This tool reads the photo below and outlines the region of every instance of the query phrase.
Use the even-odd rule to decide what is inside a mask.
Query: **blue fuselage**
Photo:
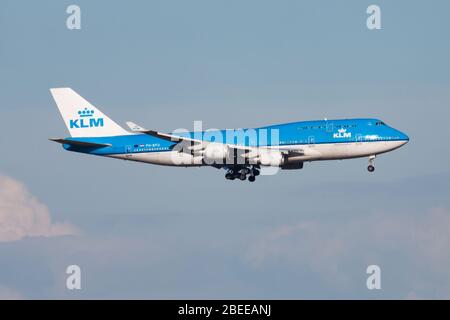
[[[303,121],[269,126],[252,129],[211,131],[176,133],[176,135],[200,140],[254,147],[277,146],[281,147],[297,145],[302,146],[306,145],[366,143],[381,142],[408,141],[409,137],[398,130],[388,126],[378,119],[343,119],[336,120]],[[64,145],[65,149],[72,151],[100,155],[126,154],[160,152],[171,151],[176,143],[146,134],[135,134],[131,135],[104,137],[68,138],[66,139],[112,145],[110,147],[100,148],[89,148],[76,146]],[[243,137],[235,132],[244,133]]]

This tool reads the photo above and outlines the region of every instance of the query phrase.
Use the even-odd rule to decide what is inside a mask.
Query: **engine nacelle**
[[[303,162],[290,162],[283,164],[281,167],[281,169],[286,170],[291,170],[302,169],[303,167]]]
[[[304,161],[303,163],[304,156],[291,155],[290,157],[289,155],[284,158],[284,162],[281,168],[285,170],[302,169]]]
[[[207,145],[204,151],[204,158],[205,162],[223,161],[223,160],[227,159],[230,153],[228,146],[222,144],[218,144],[212,143]]]
[[[284,161],[284,158],[282,153],[278,151],[264,151],[259,154],[258,160],[259,164],[263,165],[264,166],[279,166],[283,165]]]

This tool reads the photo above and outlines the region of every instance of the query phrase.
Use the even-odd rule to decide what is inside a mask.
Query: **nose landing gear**
[[[367,168],[368,171],[370,172],[374,172],[375,169],[374,162],[376,156],[374,155],[373,155],[369,157],[369,164]]]

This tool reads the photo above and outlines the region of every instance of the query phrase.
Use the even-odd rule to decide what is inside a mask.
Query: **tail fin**
[[[132,134],[125,130],[86,100],[70,88],[54,88],[50,90],[69,132],[72,137],[96,137],[107,136],[128,135]]]

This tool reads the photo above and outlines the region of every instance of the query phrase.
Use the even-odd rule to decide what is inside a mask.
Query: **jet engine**
[[[205,162],[223,161],[223,160],[227,159],[230,153],[229,147],[227,145],[210,143],[212,144],[207,145],[204,151],[204,158]]]
[[[286,170],[295,169],[303,169],[304,157],[303,155],[289,155],[284,158],[283,166],[282,164],[281,168]]]
[[[281,166],[284,162],[284,158],[282,153],[278,151],[264,151],[259,154],[258,159],[259,164],[260,164],[264,166]]]

